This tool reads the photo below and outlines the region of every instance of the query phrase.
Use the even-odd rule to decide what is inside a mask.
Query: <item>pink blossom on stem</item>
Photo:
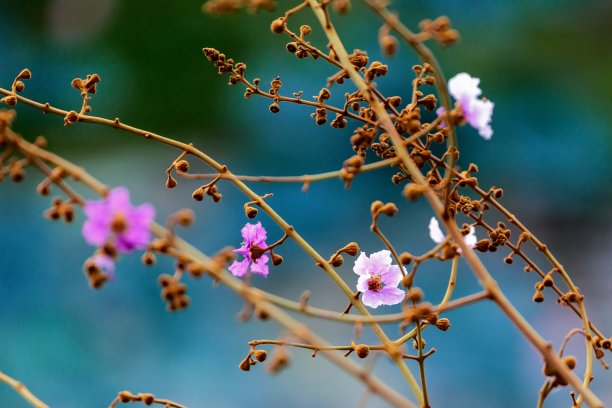
[[[480,79],[471,77],[468,73],[459,73],[448,81],[448,86],[449,92],[457,101],[461,107],[465,120],[473,127],[478,130],[480,135],[486,140],[491,139],[493,132],[490,123],[492,119],[494,104],[485,98],[477,99],[481,92],[479,85]],[[445,113],[444,107],[439,107],[436,112],[439,116]],[[446,126],[443,122],[441,126]]]
[[[353,270],[359,276],[357,284],[357,290],[363,293],[362,298],[363,304],[372,308],[376,308],[381,305],[392,305],[400,303],[405,298],[405,292],[397,287],[401,281],[403,276],[400,267],[392,264],[391,252],[387,250],[382,250],[374,253],[369,257],[362,251],[355,263]]]
[[[251,246],[257,246],[263,248],[267,248],[266,240],[268,234],[259,221],[257,224],[248,223],[242,228],[241,232],[243,239],[243,245],[239,248],[234,250],[234,252],[243,255],[244,259],[241,261],[235,260],[228,269],[234,276],[241,277],[245,276],[250,266],[250,271],[254,274],[258,274],[267,277],[269,271],[268,260],[268,256],[264,254],[255,260],[252,260],[251,253]]]
[[[99,247],[109,241],[113,241],[118,251],[124,253],[128,253],[138,249],[144,249],[150,241],[150,225],[155,215],[155,209],[151,204],[147,203],[134,207],[130,204],[129,191],[124,187],[119,187],[110,191],[106,198],[102,200],[94,200],[86,202],[84,209],[87,219],[83,226],[82,233],[88,243]]]

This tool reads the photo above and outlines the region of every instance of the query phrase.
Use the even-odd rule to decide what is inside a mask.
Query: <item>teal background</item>
[[[80,269],[93,250],[81,238],[82,213],[69,227],[41,217],[50,202],[34,193],[41,176],[31,169],[24,184],[1,183],[0,189],[0,369],[23,382],[51,407],[106,407],[118,391],[148,392],[195,407],[355,407],[366,389],[323,360],[300,350],[292,351],[293,366],[276,376],[267,375],[263,364],[244,374],[237,367],[253,338],[276,338],[283,330],[271,322],[237,323],[240,299],[224,287],[214,288],[209,280],[187,281],[192,303],[187,311],[167,313],[156,283],[157,274],[172,272],[172,262],[163,259],[151,270],[140,265],[138,254],[120,259],[116,279],[97,292],[90,289]],[[333,70],[318,61],[298,60],[283,50],[286,38],[269,33],[268,24],[281,12],[213,17],[201,13],[201,1],[34,0],[25,2],[0,0],[0,86],[7,88],[20,69],[30,67],[34,77],[26,83],[25,96],[67,109],[78,109],[80,97],[69,81],[96,71],[103,79],[92,101],[93,114],[111,118],[195,144],[239,174],[296,175],[337,169],[350,154],[350,128],[339,130],[316,126],[304,107],[283,105],[277,116],[268,112],[269,100],[242,98],[242,87],[228,87],[201,53],[202,46],[214,47],[247,64],[249,77],[260,76],[263,84],[280,74],[285,94],[303,89],[305,96],[315,95]],[[480,78],[484,95],[495,102],[492,141],[483,141],[471,127],[460,128],[461,165],[478,162],[481,186],[504,186],[504,203],[556,253],[586,296],[591,319],[608,335],[612,326],[609,252],[612,244],[610,112],[612,108],[612,56],[609,27],[612,11],[609,1],[398,2],[395,6],[408,26],[416,27],[420,19],[447,14],[463,37],[459,44],[443,50],[431,43],[448,77],[464,71]],[[183,235],[209,255],[225,245],[240,245],[244,198],[227,183],[219,184],[224,197],[219,204],[193,202],[189,195],[197,185],[185,180],[173,191],[164,189],[164,170],[178,154],[173,149],[103,127],[81,124],[64,129],[62,120],[19,104],[14,129],[30,139],[44,133],[53,150],[82,166],[110,186],[128,185],[135,203],[153,202],[161,223],[169,213],[186,206],[195,209],[198,222]],[[438,350],[427,362],[428,386],[433,407],[533,407],[542,382],[540,358],[498,310],[487,303],[448,313],[453,326],[446,334],[428,329],[425,340]],[[251,185],[257,193],[275,193],[269,203],[324,255],[355,239],[368,254],[383,248],[369,231],[369,203],[376,199],[398,201],[400,214],[381,225],[397,248],[419,254],[432,246],[426,231],[430,213],[425,202],[405,203],[388,170],[360,175],[348,191],[338,179],[315,184],[304,194],[298,185]],[[532,303],[534,276],[523,273],[521,264],[503,265],[503,252],[484,256],[487,266],[519,310],[556,346],[579,321],[549,296],[542,306]],[[312,305],[342,310],[343,298],[297,246],[289,242],[280,250],[286,261],[265,280],[257,277],[254,284],[296,300],[305,288],[313,291]],[[368,49],[372,59],[380,58],[376,37],[379,20],[357,3],[351,15],[334,20],[348,48]],[[403,45],[398,56],[388,60],[390,75],[377,81],[384,92],[407,95],[412,77],[409,67],[419,60]],[[449,264],[425,264],[417,282],[433,304],[443,295]],[[352,328],[312,320],[312,327],[334,343],[345,344],[353,338]],[[394,387],[408,392],[392,363],[380,358],[374,371]],[[593,388],[607,404],[612,404],[612,383],[597,362]],[[468,268],[461,264],[457,296],[480,290]],[[0,407],[28,406],[6,386],[0,385]],[[546,406],[570,406],[566,390],[553,394]],[[265,215],[259,215],[272,241],[283,235]],[[313,42],[325,45],[311,16],[297,17],[294,28],[305,21],[314,25]],[[355,283],[350,260],[339,270],[348,283]],[[569,349],[582,360],[583,345],[574,339]],[[353,88],[332,88],[335,99]],[[194,171],[206,171],[204,166],[191,160]],[[374,397],[367,406],[387,406]],[[390,325],[389,335],[396,336],[399,329]],[[369,334],[362,341],[376,342]]]

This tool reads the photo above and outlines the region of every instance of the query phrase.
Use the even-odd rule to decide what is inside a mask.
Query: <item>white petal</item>
[[[436,218],[432,217],[429,224],[429,231],[431,239],[436,243],[440,243],[444,241],[445,237],[445,236],[441,230],[438,222]]]
[[[463,104],[478,97],[481,93],[479,86],[480,79],[471,77],[468,73],[459,73],[449,80],[448,83],[449,92],[455,99]]]
[[[370,261],[368,257],[366,256],[365,252],[361,252],[361,253],[355,262],[353,269],[354,272],[359,275],[365,275],[369,276],[370,274],[369,270],[370,268]]]
[[[464,241],[466,245],[470,248],[474,248],[476,246],[477,240],[477,239],[474,226],[470,226],[470,229],[468,234],[464,237]]]

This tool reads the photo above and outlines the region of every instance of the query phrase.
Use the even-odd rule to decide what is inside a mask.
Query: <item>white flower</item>
[[[429,224],[429,229],[430,237],[435,243],[439,244],[443,242],[445,238],[445,235],[440,228],[439,224],[436,218],[432,217]],[[476,247],[477,239],[474,226],[470,226],[469,233],[464,237],[464,241],[466,245],[470,248]],[[461,253],[461,248],[458,248],[458,252]]]

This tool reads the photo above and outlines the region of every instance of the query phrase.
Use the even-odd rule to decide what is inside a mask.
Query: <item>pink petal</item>
[[[120,211],[125,212],[129,211],[131,208],[129,192],[126,187],[118,187],[111,190],[106,198],[106,202],[108,206],[113,213]]]
[[[359,275],[358,281],[356,287],[357,290],[363,293],[364,293],[369,290],[368,283],[371,277],[369,274]]]
[[[354,272],[359,275],[367,275],[369,280],[370,273],[369,271],[370,267],[370,264],[369,259],[366,254],[365,252],[361,252],[359,256],[355,262],[353,269]]]
[[[457,100],[461,102],[477,98],[481,93],[479,86],[480,79],[471,77],[468,73],[459,73],[448,81],[448,85],[449,93]]]
[[[242,261],[234,261],[231,266],[230,264],[229,270],[234,276],[238,277],[242,277],[246,275],[247,271],[250,261],[246,259]]]
[[[267,255],[263,255],[251,264],[251,272],[254,274],[258,274],[267,277],[269,270],[269,268],[267,264],[268,260],[268,259]]]
[[[382,275],[380,275],[383,283],[385,284],[385,287],[397,287],[401,281],[403,277],[401,270],[397,265],[388,266]]]

